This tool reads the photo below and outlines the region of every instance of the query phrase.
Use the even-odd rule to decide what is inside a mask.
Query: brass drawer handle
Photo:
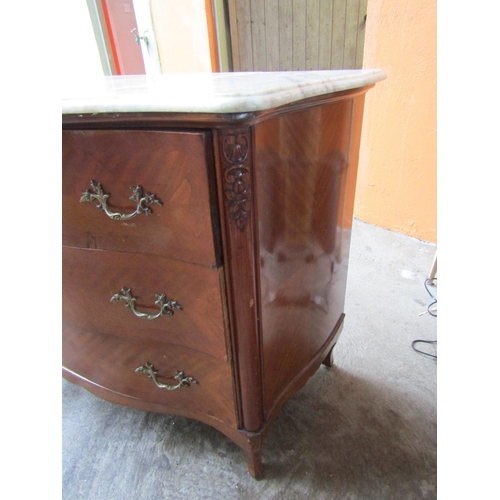
[[[125,307],[129,308],[138,317],[142,319],[152,320],[164,315],[172,316],[175,309],[182,310],[182,306],[174,300],[167,299],[164,294],[155,294],[156,298],[155,305],[159,306],[160,310],[158,313],[154,315],[140,312],[135,309],[136,297],[133,297],[130,289],[123,287],[121,291],[112,296],[111,301],[121,301],[125,302]]]
[[[145,365],[140,366],[134,370],[135,372],[144,373],[148,375],[148,377],[152,379],[158,388],[163,389],[169,390],[173,390],[177,389],[181,387],[190,387],[190,384],[198,384],[198,381],[193,378],[194,377],[186,376],[183,371],[178,371],[174,377],[166,377],[169,378],[173,378],[179,382],[175,385],[164,384],[158,381],[157,376],[157,371],[152,364],[146,361]]]
[[[110,211],[107,204],[107,200],[110,195],[104,192],[100,184],[91,179],[90,184],[93,192],[85,191],[81,197],[80,202],[84,202],[91,203],[98,200],[97,208],[105,212],[112,220],[121,220],[123,221],[131,219],[140,214],[151,215],[151,209],[144,205],[147,205],[155,203],[161,206],[162,204],[160,200],[158,200],[154,194],[144,193],[141,186],[131,187],[133,194],[129,199],[133,201],[137,204],[137,208],[133,213],[127,214],[123,214]]]

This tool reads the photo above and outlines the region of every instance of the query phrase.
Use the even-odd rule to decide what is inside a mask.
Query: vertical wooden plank
[[[306,33],[305,44],[306,48],[305,61],[305,70],[313,70],[318,69],[319,45],[320,19],[320,0],[308,0],[306,3]]]
[[[279,66],[279,70],[293,70],[293,0],[279,0]]]
[[[357,42],[356,57],[355,64],[354,68],[362,68],[363,64],[364,46],[365,38],[366,20],[368,0],[360,0],[360,4],[358,18]]]
[[[360,2],[359,0],[352,0],[347,2],[345,29],[344,55],[343,62],[343,67],[347,69],[354,68],[356,64],[357,36],[358,38],[358,22]]]
[[[320,10],[319,14],[320,18],[319,33],[318,69],[329,69],[331,64],[332,33],[332,24],[333,2],[332,0],[320,0]]]
[[[228,0],[230,19],[234,71],[256,71],[299,70],[358,68],[362,67],[365,29],[365,18],[368,0]]]
[[[280,69],[279,61],[280,57],[280,35],[279,31],[280,27],[279,22],[279,4],[278,0],[265,1],[265,19],[266,41],[266,69],[269,71],[276,71]]]
[[[241,64],[240,63],[239,36],[238,30],[237,9],[237,0],[228,0],[229,25],[230,33],[230,38],[232,57],[232,65],[234,71],[240,71]]]
[[[333,7],[332,34],[331,63],[330,67],[333,69],[340,69],[344,67],[344,52],[345,30],[346,8],[347,0],[334,0]],[[357,4],[357,0],[353,0],[355,1]]]
[[[252,36],[250,10],[250,5],[248,0],[234,0],[234,16],[236,20],[237,32],[237,46],[238,58],[235,57],[235,61],[238,61],[238,66],[235,65],[235,70],[240,71],[253,71],[253,65],[252,42]]]
[[[293,0],[293,28],[292,47],[293,53],[292,57],[293,63],[293,70],[304,70],[305,66],[306,50],[305,46],[306,34],[306,2],[303,0]]]
[[[266,54],[267,50],[266,43],[266,29],[265,4],[260,0],[250,0],[251,27],[253,62],[253,71],[266,71],[267,59]]]

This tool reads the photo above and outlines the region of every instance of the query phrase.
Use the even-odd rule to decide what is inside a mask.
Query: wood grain
[[[252,139],[248,128],[243,129],[224,129],[217,134],[215,146],[219,186],[220,212],[222,220],[224,253],[227,257],[225,269],[227,287],[229,296],[228,305],[230,319],[232,344],[234,355],[240,410],[243,428],[248,431],[257,431],[263,422],[259,330],[257,317],[258,303],[254,250],[255,246],[254,238],[255,224],[253,181],[253,152]]]
[[[282,405],[302,386],[328,356],[341,331],[364,96],[368,87],[303,100],[271,110],[240,115],[138,113],[65,116],[63,171],[64,201],[67,212],[63,227],[67,246],[63,248],[63,355],[67,378],[104,398],[141,409],[189,416],[213,425],[245,450],[249,471],[256,478],[262,474],[261,445]],[[89,221],[80,212],[82,206],[102,216],[95,208],[74,202],[81,175],[96,172],[104,177],[95,180],[127,190],[130,175],[144,175],[143,187],[159,196],[174,211],[185,207],[185,226],[163,224],[118,227]],[[154,295],[162,292],[185,308],[153,321],[140,320],[120,302],[110,302],[111,296],[125,287],[131,288],[139,310],[155,314]],[[181,370],[200,381],[200,386],[164,393],[146,376],[133,371],[149,360],[163,377]],[[189,214],[206,214],[199,230]],[[80,235],[86,224],[91,224],[94,239]],[[165,166],[166,151],[175,161]],[[189,197],[187,188],[202,195]],[[314,2],[322,13],[323,2]],[[154,207],[154,214],[165,207]]]
[[[265,71],[267,67],[267,53],[270,46],[267,44],[266,35],[266,19],[265,4],[260,0],[248,0],[250,7],[251,20],[252,50],[253,71]]]
[[[234,67],[236,71],[262,71],[361,68],[362,66],[367,0],[270,0],[263,2],[256,0],[228,0],[231,33],[231,43],[234,56]]]
[[[359,4],[357,26],[357,30],[356,51],[354,68],[362,68],[363,66],[364,49],[365,41],[366,26],[367,12],[368,0],[359,0]]]
[[[306,2],[299,0],[293,0],[292,24],[293,28],[292,44],[291,48],[292,52],[293,70],[302,70],[306,69],[306,39],[307,31],[306,27],[307,17]]]
[[[333,14],[332,16],[334,2],[330,0],[320,0],[319,24],[319,38],[318,69],[328,69],[331,67],[332,29]]]
[[[213,417],[233,427],[237,425],[231,370],[228,364],[198,352],[176,345],[155,342],[143,339],[139,341],[93,332],[75,326],[64,330],[62,349],[65,368],[96,385],[113,392],[146,403],[161,405],[166,413],[170,409],[176,409],[175,413],[180,414],[184,411]],[[159,389],[148,375],[134,371],[147,362],[153,364],[158,373],[159,381],[173,386],[177,382],[172,378],[179,370],[197,380],[199,384],[193,384],[188,388],[184,387],[174,390]]]
[[[212,219],[209,184],[207,140],[206,133],[109,130],[63,131],[63,196],[62,200],[63,244],[68,246],[150,253],[210,266],[216,265],[217,259],[212,226],[218,222]],[[129,187],[141,185],[147,193],[155,194],[163,205],[151,204],[152,213],[148,216],[141,214],[128,221],[111,220],[103,211],[96,208],[97,202],[81,204],[80,199],[85,191],[90,190],[90,180],[101,183],[103,189],[109,196],[108,203],[116,212],[131,213],[136,209],[136,203],[128,199],[133,194]]]
[[[320,0],[310,1],[307,3],[306,18],[306,30],[305,45],[306,49],[305,62],[305,70],[314,70],[319,68],[320,36]]]
[[[279,24],[279,6],[280,2],[265,2],[265,18],[266,22],[265,26],[266,32],[266,47],[268,48],[266,51],[266,69],[270,71],[277,71],[280,67],[280,29],[276,29],[276,24],[269,21],[272,19],[277,19]]]
[[[151,340],[184,346],[206,353],[222,360],[227,360],[222,303],[218,271],[175,260],[134,253],[103,251],[65,247],[62,252],[63,260],[63,327],[81,327],[93,331],[121,336],[137,340]],[[155,314],[160,310],[155,304],[155,294],[165,294],[167,298],[178,302],[184,310],[174,312],[173,316],[162,316],[153,320],[147,320],[136,317],[122,302],[111,302],[111,297],[123,288],[130,288],[133,296],[137,297],[136,308],[141,312]]]
[[[357,165],[349,161],[349,136],[351,124],[352,99],[284,115],[258,124],[255,130],[256,151],[255,156],[255,193],[258,206],[259,224],[260,279],[264,408],[267,415],[278,396],[323,345],[343,312],[349,249],[349,229],[343,226],[346,219],[352,218],[352,207],[346,207],[347,188],[353,192],[354,184],[345,184],[350,169],[355,173]]]
[[[346,9],[345,30],[344,59],[344,68],[356,68],[357,45],[358,41],[359,15],[360,0],[351,1],[351,8]]]
[[[293,43],[293,19],[292,15],[293,9],[293,0],[279,0],[278,21],[278,30],[272,23],[268,23],[269,29],[271,29],[278,32],[279,40],[279,66],[272,70],[282,70],[286,71],[293,70],[293,53],[290,49]]]

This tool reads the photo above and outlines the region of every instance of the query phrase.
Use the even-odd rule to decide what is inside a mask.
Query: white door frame
[[[158,75],[162,73],[161,65],[156,37],[151,12],[150,0],[133,0],[133,4],[134,8],[137,25],[137,29],[140,39],[140,44],[142,52],[146,74],[147,75]]]

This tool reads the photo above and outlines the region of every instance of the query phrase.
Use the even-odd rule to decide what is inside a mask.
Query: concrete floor
[[[142,412],[102,401],[81,388],[63,381],[63,500],[245,499],[300,500],[309,499],[387,500],[436,499],[436,361],[413,351],[410,343],[416,339],[436,340],[436,318],[424,313],[431,300],[424,287],[435,246],[355,220],[353,231],[344,331],[336,347],[335,368],[322,367],[285,406],[276,420],[263,449],[264,479],[256,482],[248,475],[243,452],[224,436],[208,426],[185,418]],[[436,355],[436,346],[421,347]]]

